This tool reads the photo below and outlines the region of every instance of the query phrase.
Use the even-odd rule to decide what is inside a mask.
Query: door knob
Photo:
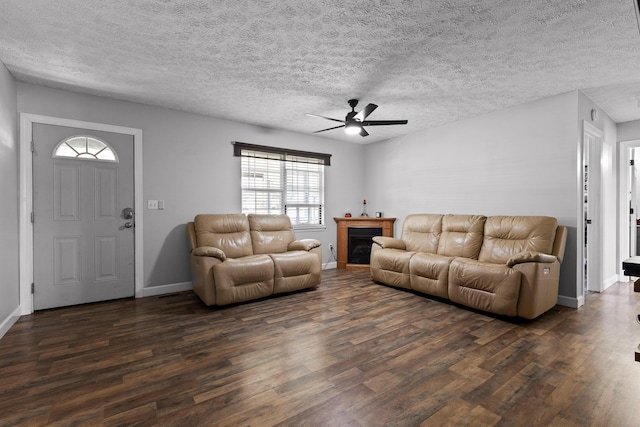
[[[122,214],[123,212],[123,218],[126,219],[131,219],[134,217],[134,213],[132,208],[124,208]]]
[[[131,222],[126,222],[124,225],[125,228],[131,228],[133,227],[133,223]]]

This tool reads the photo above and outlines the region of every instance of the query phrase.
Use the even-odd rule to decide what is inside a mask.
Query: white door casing
[[[634,148],[630,148],[631,160],[626,166],[629,170],[629,180],[628,178],[627,183],[629,202],[628,206],[629,222],[629,253],[631,257],[637,255],[637,227],[636,223],[638,204],[638,199],[637,194],[638,190],[637,185],[637,174],[635,154],[637,150]]]
[[[579,277],[583,280],[582,294],[583,302],[587,291],[601,292],[603,285],[601,269],[603,258],[601,241],[603,233],[603,225],[601,219],[602,206],[601,189],[602,172],[601,167],[602,145],[602,131],[584,120],[583,124],[582,147],[582,170],[588,178],[587,182],[583,181],[582,218],[581,238],[581,255],[580,260],[583,268]],[[585,166],[589,168],[585,172]]]
[[[34,309],[38,310],[134,296],[134,218],[125,218],[124,208],[133,211],[134,199],[133,176],[133,137],[129,135],[42,124],[33,124],[34,278]],[[115,153],[115,160],[96,160],[87,155],[76,157],[58,157],[53,154],[58,146],[70,147],[63,142],[71,138],[78,151],[90,144],[97,147],[104,141],[109,152]],[[67,154],[76,156],[75,151]],[[91,141],[87,136],[98,140]]]
[[[19,228],[20,242],[20,307],[22,315],[33,313],[34,307],[31,289],[34,277],[33,257],[34,253],[33,240],[34,232],[30,214],[33,210],[33,171],[31,155],[31,145],[34,123],[72,127],[130,135],[133,137],[134,167],[134,211],[139,213],[136,217],[135,250],[134,285],[136,298],[142,297],[144,288],[143,281],[143,233],[142,170],[142,133],[141,129],[39,115],[20,113],[20,156],[19,160],[20,174]]]
[[[619,161],[618,168],[619,172],[618,199],[619,203],[618,208],[618,247],[617,268],[619,281],[628,281],[628,277],[624,275],[622,267],[622,262],[634,254],[630,253],[629,215],[630,196],[631,186],[630,182],[631,178],[631,169],[629,165],[631,158],[631,149],[640,147],[640,140],[631,140],[629,141],[623,141],[619,143]],[[636,162],[640,161],[636,158]]]

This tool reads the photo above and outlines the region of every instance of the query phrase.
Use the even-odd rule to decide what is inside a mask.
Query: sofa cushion
[[[292,251],[288,252],[275,254],[270,254],[274,264],[274,293],[288,292],[315,286],[320,283],[321,275],[321,265],[316,254],[305,251]]]
[[[270,215],[250,214],[248,217],[254,254],[266,254],[286,252],[289,244],[295,240],[295,235],[291,224],[290,219],[287,215]]]
[[[435,254],[417,253],[409,260],[410,281],[411,289],[424,293],[444,298],[448,298],[448,273],[450,264],[454,258]]]
[[[196,234],[197,246],[205,246],[220,248],[228,258],[237,258],[253,254],[248,218],[242,214],[204,214],[195,216],[194,225]]]
[[[485,262],[503,264],[516,254],[527,251],[550,254],[553,248],[558,220],[554,218],[541,216],[495,216],[487,218],[485,225],[483,242],[478,259]]]
[[[442,228],[442,221],[443,215],[439,214],[413,214],[406,217],[403,224],[402,239],[405,242],[407,251],[418,252],[437,253],[438,244]]]
[[[449,214],[444,216],[442,220],[442,232],[440,236],[437,253],[441,255],[455,257],[463,257],[471,259],[477,259],[483,242],[483,233],[485,225],[486,217],[481,215],[453,215]]]
[[[449,271],[449,284],[448,291],[450,300],[454,302],[478,309],[501,315],[516,316],[522,273],[503,264],[495,264],[461,258],[457,258],[452,261]]]
[[[393,286],[402,288],[411,289],[409,271],[409,264],[410,258],[416,253],[395,249],[377,249],[372,251],[370,261],[370,267],[371,275],[373,280]]]
[[[213,275],[215,284],[216,302],[219,306],[237,302],[247,301],[272,295],[274,286],[274,267],[272,259],[267,255],[253,255],[237,259],[228,259],[224,262],[213,266]]]

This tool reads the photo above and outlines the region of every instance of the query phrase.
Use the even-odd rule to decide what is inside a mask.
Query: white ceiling
[[[1,0],[0,5],[0,58],[17,80],[305,133],[333,126],[337,123],[303,115],[307,112],[343,119],[349,109],[347,99],[360,98],[358,109],[371,102],[379,105],[370,120],[409,119],[406,126],[369,127],[370,137],[346,136],[341,128],[317,135],[360,143],[374,142],[580,88],[616,122],[640,119],[640,38],[633,0],[382,0],[360,1],[338,0]]]

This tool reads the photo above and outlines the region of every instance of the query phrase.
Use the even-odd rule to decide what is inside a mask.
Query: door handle
[[[134,215],[133,209],[131,208],[124,208],[122,212],[123,218],[126,219],[133,219]]]
[[[131,222],[126,222],[124,225],[125,228],[131,228],[133,227],[133,223]]]

